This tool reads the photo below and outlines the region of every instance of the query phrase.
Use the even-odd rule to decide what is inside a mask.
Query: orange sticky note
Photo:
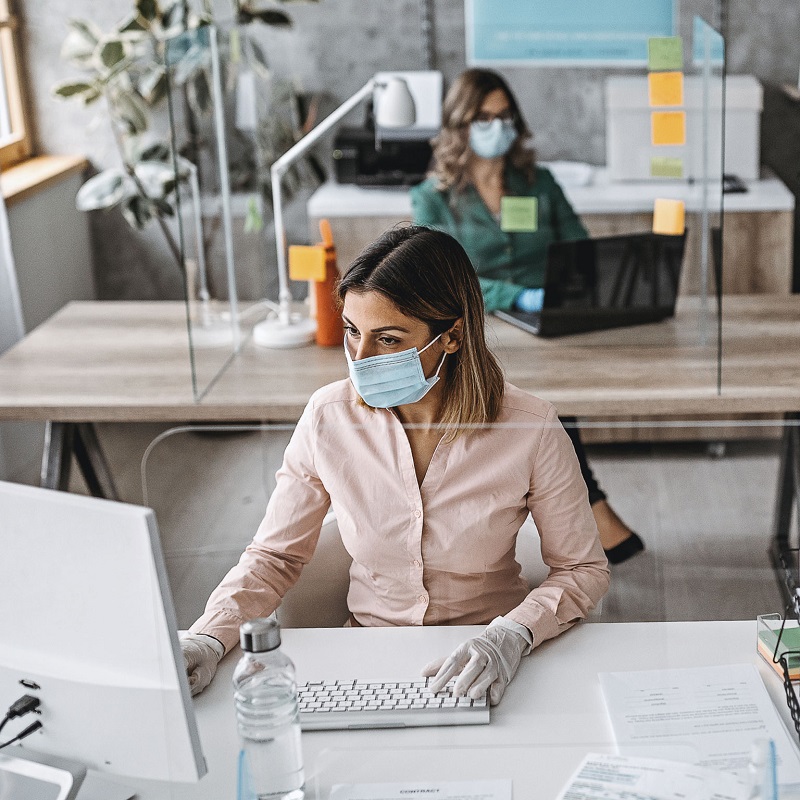
[[[682,72],[651,72],[648,76],[649,100],[650,106],[658,107],[671,106],[684,106],[684,81]]]
[[[323,281],[326,275],[325,266],[325,248],[321,246],[313,246],[291,245],[289,249],[289,277],[293,280],[300,280]]]
[[[685,205],[683,201],[670,199],[656,199],[654,205],[653,226],[652,231],[657,234],[678,235],[684,234],[685,226]]]
[[[684,111],[656,111],[651,113],[651,136],[653,145],[686,145],[686,115]]]

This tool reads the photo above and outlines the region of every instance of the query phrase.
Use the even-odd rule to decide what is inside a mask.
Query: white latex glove
[[[191,633],[187,631],[179,631],[179,639],[192,696],[199,694],[211,681],[215,673],[219,662],[224,654],[223,644],[209,635]]]
[[[507,686],[515,675],[522,656],[530,652],[531,644],[523,635],[502,625],[492,623],[480,636],[464,641],[448,658],[441,658],[427,664],[422,671],[423,677],[435,676],[429,687],[433,693],[440,691],[452,677],[459,674],[453,689],[454,696],[467,695],[475,700],[488,692],[491,706],[499,703]]]

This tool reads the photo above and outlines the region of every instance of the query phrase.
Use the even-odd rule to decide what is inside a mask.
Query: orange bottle
[[[336,262],[336,254],[330,225],[327,219],[321,219],[320,224],[320,230],[322,241],[320,245],[325,250],[325,275],[323,280],[312,282],[313,290],[313,315],[317,320],[316,343],[321,346],[341,346],[343,342],[343,324],[340,310],[337,304],[335,294],[335,288],[339,275]]]

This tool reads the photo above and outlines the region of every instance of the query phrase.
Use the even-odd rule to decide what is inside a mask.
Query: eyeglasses
[[[491,124],[494,120],[499,119],[503,124],[513,123],[515,120],[515,116],[511,109],[507,109],[497,114],[486,112],[479,111],[475,116],[472,122],[482,129],[488,129]]]

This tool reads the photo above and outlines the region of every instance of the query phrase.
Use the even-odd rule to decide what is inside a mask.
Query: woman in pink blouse
[[[424,667],[423,674],[434,675],[434,691],[458,674],[455,692],[477,697],[488,691],[492,703],[498,702],[524,654],[586,616],[608,589],[609,572],[572,445],[552,405],[504,382],[500,367],[485,342],[483,302],[477,276],[462,246],[446,233],[413,226],[389,231],[363,251],[346,272],[338,287],[346,332],[344,349],[351,376],[314,392],[289,443],[266,514],[251,544],[209,599],[206,610],[181,641],[194,694],[209,684],[221,656],[237,643],[240,623],[273,612],[313,554],[326,512],[333,508],[344,546],[352,557],[348,601],[350,625],[488,624],[486,630],[448,656]],[[551,569],[546,580],[532,590],[521,576],[515,553],[517,532],[530,513],[541,536],[542,557]]]

